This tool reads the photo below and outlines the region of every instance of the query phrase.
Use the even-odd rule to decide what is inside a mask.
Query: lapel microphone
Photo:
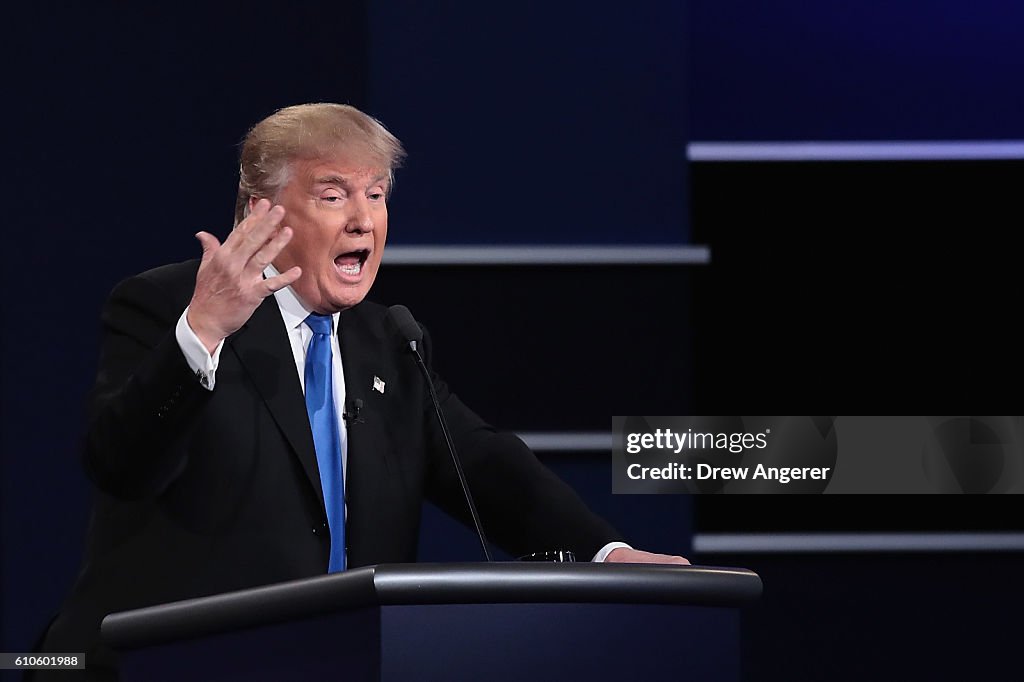
[[[360,413],[363,406],[363,401],[360,399],[356,399],[350,402],[349,402],[342,416],[347,425],[350,427],[356,424],[364,423],[364,419],[360,418]]]
[[[432,403],[439,422],[461,486],[485,557],[488,562],[493,561],[481,522],[445,419],[429,372],[419,350],[423,337],[423,331],[414,319],[410,311],[404,305],[394,305],[389,308],[387,318],[407,344],[424,378],[429,391]]]

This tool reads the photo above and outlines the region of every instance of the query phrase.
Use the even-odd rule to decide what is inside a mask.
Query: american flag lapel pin
[[[373,389],[383,394],[385,390],[385,382],[377,376],[374,376],[373,381]]]

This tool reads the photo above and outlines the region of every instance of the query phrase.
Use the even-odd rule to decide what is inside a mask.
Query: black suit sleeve
[[[613,527],[590,511],[572,489],[542,464],[525,444],[513,434],[498,432],[462,403],[441,378],[431,370],[433,380],[488,538],[514,556],[557,549],[574,551],[578,560],[587,561],[607,543],[624,539]],[[429,499],[467,525],[471,525],[471,518],[435,415],[430,414],[426,420],[432,460],[427,487]],[[430,368],[431,346],[429,335],[425,334],[423,346],[425,360]],[[433,412],[428,402],[423,408]]]
[[[115,287],[103,310],[100,362],[96,381],[90,400],[89,423],[85,446],[85,468],[91,479],[101,490],[117,497],[135,499],[159,494],[185,466],[184,441],[190,416],[194,415],[209,393],[192,374],[175,338],[174,327],[185,306],[152,280],[138,275]]]

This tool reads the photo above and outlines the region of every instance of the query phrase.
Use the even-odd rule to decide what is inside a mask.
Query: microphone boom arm
[[[468,484],[442,411],[426,365],[416,347],[416,341],[410,341],[409,345],[418,366],[424,377],[431,396],[433,405],[450,453],[454,467],[465,495],[466,500],[486,561],[493,562],[486,537]]]

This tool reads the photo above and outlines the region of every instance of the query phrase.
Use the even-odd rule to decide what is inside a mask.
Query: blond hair
[[[292,161],[324,159],[342,154],[358,162],[387,172],[393,185],[393,171],[400,166],[405,154],[401,142],[376,119],[349,105],[326,103],[314,103],[286,107],[257,123],[244,137],[240,157],[240,177],[234,217],[236,226],[248,213],[251,197],[274,199],[290,179]]]

